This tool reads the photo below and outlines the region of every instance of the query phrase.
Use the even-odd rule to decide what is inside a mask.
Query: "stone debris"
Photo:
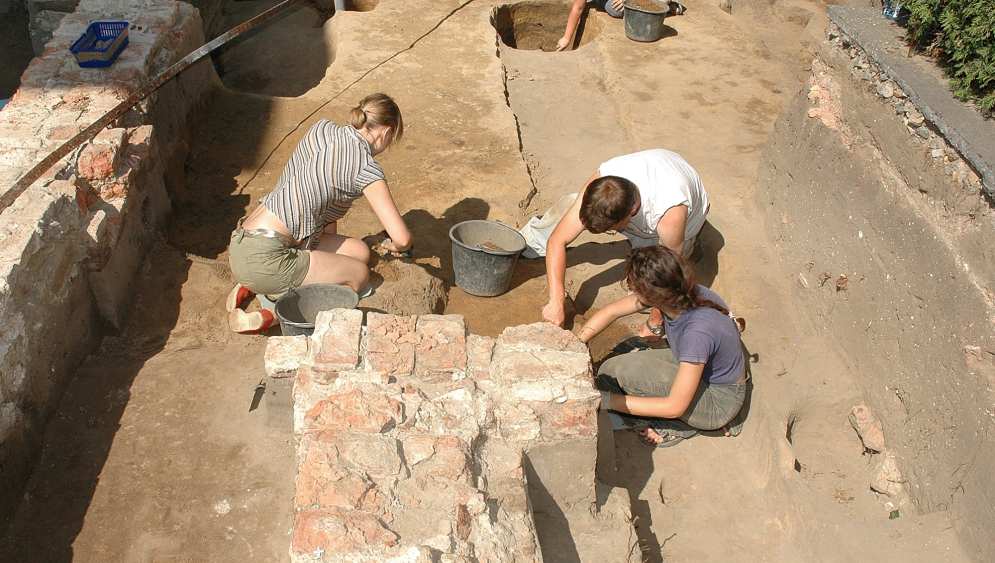
[[[544,323],[508,328],[496,339],[467,334],[465,320],[459,315],[425,315],[409,317],[370,313],[365,332],[360,311],[339,310],[320,313],[312,337],[271,338],[266,354],[266,373],[284,374],[295,365],[294,412],[298,467],[291,559],[295,563],[362,561],[446,561],[541,562],[533,505],[551,498],[568,522],[581,554],[586,536],[616,547],[618,554],[597,554],[602,560],[625,560],[635,543],[628,502],[612,502],[597,510],[596,475],[600,394],[594,387],[588,350],[572,333]],[[532,499],[523,456],[543,487],[542,494]]]
[[[882,423],[868,406],[862,404],[854,407],[849,416],[849,421],[860,437],[865,449],[874,452],[880,452],[884,451],[886,447]]]
[[[908,98],[907,94],[884,72],[879,68],[857,44],[833,23],[826,29],[826,35],[830,42],[851,59],[851,75],[868,83],[867,88],[892,106],[897,115],[901,115],[913,143],[920,144],[924,141],[929,141],[928,155],[936,164],[944,165],[946,173],[956,182],[963,186],[978,190],[982,189],[980,177],[965,164],[963,167],[945,166],[949,163],[962,161],[962,157],[942,136],[935,133],[930,129],[924,116]],[[817,108],[809,109],[809,117],[819,116],[820,112]],[[809,100],[813,99],[810,91]]]
[[[875,468],[874,473],[870,485],[871,489],[879,493],[894,497],[903,492],[903,478],[896,461],[894,453],[890,450],[882,453]]]

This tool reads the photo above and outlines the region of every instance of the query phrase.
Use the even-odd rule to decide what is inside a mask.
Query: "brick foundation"
[[[467,334],[464,318],[452,314],[408,317],[369,313],[365,328],[360,311],[337,310],[319,313],[314,336],[271,337],[266,354],[266,372],[273,378],[295,376],[293,413],[298,456],[296,513],[291,552],[293,562],[338,561],[541,561],[542,522],[534,514],[535,503],[551,503],[566,517],[571,531],[596,529],[603,549],[605,538],[616,538],[617,554],[600,554],[602,560],[625,560],[632,550],[627,502],[611,504],[612,517],[596,509],[596,476],[600,395],[594,388],[588,350],[573,334],[545,323],[511,327],[496,339]]]

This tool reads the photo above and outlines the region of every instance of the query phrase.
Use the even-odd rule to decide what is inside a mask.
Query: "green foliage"
[[[902,3],[909,11],[907,38],[916,50],[936,55],[945,66],[954,95],[961,100],[975,99],[981,110],[988,115],[995,113],[995,0],[906,0]]]

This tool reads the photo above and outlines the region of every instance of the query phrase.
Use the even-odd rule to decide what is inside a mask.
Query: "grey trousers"
[[[654,349],[627,353],[607,359],[599,368],[598,383],[603,389],[610,392],[643,397],[668,397],[676,377],[679,364],[670,349]],[[716,386],[701,382],[687,410],[680,418],[684,424],[666,419],[646,419],[654,428],[672,423],[676,429],[716,430],[721,428],[733,420],[743,407],[748,383],[744,381],[726,386]]]

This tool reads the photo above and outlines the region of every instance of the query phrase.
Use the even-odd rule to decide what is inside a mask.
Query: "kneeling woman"
[[[337,221],[345,215],[355,200],[365,195],[392,240],[382,246],[397,255],[412,247],[412,237],[395,204],[387,185],[383,171],[374,158],[403,136],[403,124],[398,105],[386,94],[372,94],[350,111],[350,125],[343,127],[321,119],[305,134],[285,168],[274,190],[262,199],[259,206],[239,223],[231,238],[230,265],[238,285],[231,293],[226,304],[231,314],[229,322],[235,332],[258,332],[275,324],[275,317],[269,310],[247,313],[237,307],[255,292],[275,298],[300,285],[323,283],[342,284],[362,293],[367,289],[371,251],[364,241],[337,234]]]
[[[611,410],[646,419],[649,426],[639,433],[644,442],[657,446],[670,446],[696,434],[698,430],[714,430],[727,427],[744,406],[747,384],[746,364],[738,327],[721,298],[709,289],[695,283],[692,266],[671,250],[661,245],[633,249],[626,266],[626,281],[632,294],[609,305],[596,313],[582,328],[579,336],[586,343],[617,318],[651,307],[659,308],[665,314],[663,327],[671,349],[635,351],[610,358],[599,368],[598,383],[608,394]],[[646,326],[647,331],[659,332],[657,327]]]

